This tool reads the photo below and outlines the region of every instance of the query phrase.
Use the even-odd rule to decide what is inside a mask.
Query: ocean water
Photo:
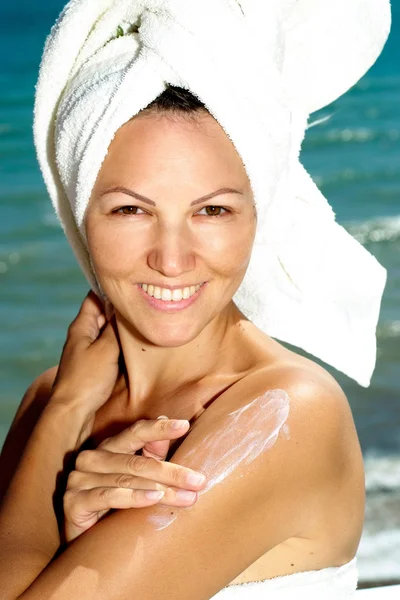
[[[378,332],[378,360],[370,388],[362,388],[332,368],[326,367],[336,377],[349,398],[365,458],[367,489],[366,523],[358,554],[361,581],[400,577],[400,132],[400,3],[393,1],[393,29],[385,50],[371,71],[345,96],[312,117],[324,121],[309,130],[303,149],[302,160],[332,205],[338,221],[364,245],[388,269],[388,281],[383,300]],[[34,87],[45,37],[64,3],[60,0],[33,3],[26,0],[0,5],[0,342],[0,445],[3,441],[24,390],[40,372],[58,362],[68,324],[73,318],[88,288],[53,213],[36,161],[32,139],[32,114]]]

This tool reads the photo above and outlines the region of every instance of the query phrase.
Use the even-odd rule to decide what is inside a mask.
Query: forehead
[[[243,182],[247,177],[242,161],[233,144],[220,125],[209,113],[203,112],[188,115],[182,114],[156,113],[148,112],[135,117],[121,127],[117,132],[110,146],[101,171],[102,176],[107,175],[116,170],[122,174],[126,171],[144,177],[165,174],[184,176],[185,173],[207,177],[218,174],[223,177],[228,175]]]

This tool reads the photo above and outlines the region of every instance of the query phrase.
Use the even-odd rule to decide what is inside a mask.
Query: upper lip
[[[194,284],[177,285],[173,286],[168,285],[164,284],[159,284],[144,282],[140,282],[140,284],[152,285],[153,287],[157,287],[171,290],[172,291],[178,289],[183,289],[186,287],[191,288],[189,287],[194,287],[198,285],[202,285],[206,282],[202,282]]]

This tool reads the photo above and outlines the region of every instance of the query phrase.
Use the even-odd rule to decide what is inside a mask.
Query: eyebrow
[[[121,186],[117,186],[107,190],[100,195],[101,197],[108,194],[113,193],[123,193],[127,195],[143,202],[151,205],[156,207],[156,203],[152,200],[127,188]],[[232,188],[222,188],[218,190],[191,202],[191,206],[196,205],[211,199],[219,195],[233,193],[243,195],[241,192]]]

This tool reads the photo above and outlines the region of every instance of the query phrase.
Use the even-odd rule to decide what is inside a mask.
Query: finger
[[[101,487],[88,490],[82,490],[77,493],[68,491],[64,494],[64,510],[70,520],[75,521],[80,513],[89,513],[112,509],[137,508],[154,505],[159,502],[164,495],[164,492],[159,490],[142,490],[126,488],[106,487]]]
[[[76,492],[97,488],[112,487],[136,489],[165,491],[167,486],[161,484],[151,480],[141,477],[118,473],[97,473],[76,471],[72,471],[68,477],[67,490],[73,490]]]
[[[155,459],[133,454],[121,454],[98,449],[93,451],[89,450],[85,450],[79,454],[76,460],[75,470],[87,473],[117,473],[123,475],[127,475],[136,476],[154,481],[170,487],[174,487],[196,491],[202,489],[205,483],[205,476],[193,470],[174,463],[162,462]]]
[[[149,458],[155,458],[158,460],[166,460],[168,454],[170,443],[169,439],[164,441],[156,442],[148,442],[144,447],[142,451],[143,456],[147,456]],[[168,417],[161,415],[157,417],[157,421],[160,419],[167,420],[168,422]]]
[[[112,322],[108,322],[105,326],[103,330],[100,334],[96,342],[96,347],[102,352],[108,352],[108,360],[116,362],[118,361],[120,350],[118,338],[116,331]]]
[[[93,489],[108,488],[106,487],[114,488],[161,491],[165,493],[160,502],[161,504],[175,507],[186,506],[190,506],[196,502],[198,495],[196,491],[166,486],[151,480],[140,477],[120,474],[104,474],[75,472],[76,476],[68,484],[67,490],[74,491],[78,494],[82,491]],[[94,510],[89,505],[85,506],[86,511]]]
[[[100,328],[98,322],[99,317],[104,314],[100,299],[96,296],[94,292],[90,291],[82,302],[80,309],[76,317],[70,326],[68,331],[69,337],[79,337],[91,343],[97,338],[100,332]]]
[[[190,425],[188,421],[182,420],[159,419],[153,420],[143,420],[145,419],[136,422],[118,434],[103,441],[98,447],[105,449],[111,452],[135,452],[141,449],[149,442],[154,442],[162,440],[170,440],[179,438],[189,430]]]
[[[154,458],[160,461],[166,460],[168,453],[170,445],[170,440],[166,440],[164,441],[160,441],[150,442],[146,443],[142,451],[143,456],[150,458]]]
[[[170,440],[166,440],[164,441],[160,441],[150,442],[146,443],[142,451],[142,454],[147,457],[152,457],[158,460],[164,461],[167,457],[170,445]],[[161,419],[168,420],[168,417],[164,415],[160,415],[157,420]]]

